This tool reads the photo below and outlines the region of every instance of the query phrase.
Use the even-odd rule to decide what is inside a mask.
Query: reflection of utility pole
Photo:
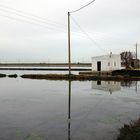
[[[137,94],[137,80],[136,82],[136,90],[135,88]]]
[[[69,88],[68,101],[68,140],[72,140],[71,139],[70,131],[72,130],[70,130],[71,122],[70,123],[71,119],[71,81],[69,79]]]
[[[71,47],[70,36],[71,38],[70,31],[70,14],[73,13],[77,12],[88,6],[94,2],[96,0],[92,0],[91,2],[83,6],[76,10],[69,12],[68,13],[68,58],[69,72],[69,76],[71,73]]]

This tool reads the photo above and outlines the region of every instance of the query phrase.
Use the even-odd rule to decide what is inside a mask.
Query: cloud
[[[1,10],[0,11],[0,39],[0,55],[4,58],[8,60],[13,60],[17,61],[17,57],[21,57],[27,61],[27,58],[34,61],[42,61],[48,59],[50,59],[57,62],[62,61],[66,62],[67,56],[67,12],[78,8],[82,6],[88,2],[85,0],[62,0],[58,1],[54,0],[35,0],[20,0],[1,0],[0,5],[4,5],[15,9],[23,11],[24,13],[28,13],[42,17],[46,19],[45,24],[43,19],[42,22],[37,21],[27,18],[28,14],[25,17]],[[140,8],[139,10],[140,0],[119,0],[115,1],[109,0],[98,0],[88,7],[78,12],[71,15],[78,23],[85,33],[71,20],[71,34],[72,54],[73,62],[82,58],[85,60],[89,61],[92,56],[96,55],[100,55],[104,53],[101,48],[105,49],[105,51],[109,53],[110,51],[119,53],[121,51],[125,48],[127,49],[131,47],[132,52],[133,51],[134,45],[137,41],[139,44],[140,28]],[[140,57],[140,54],[137,55]]]

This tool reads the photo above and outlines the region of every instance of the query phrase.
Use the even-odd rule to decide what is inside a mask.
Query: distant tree
[[[124,51],[126,52],[122,52],[121,55],[120,53],[122,62],[124,64],[126,68],[130,68],[131,66],[132,61],[135,57],[135,54],[134,53],[129,51],[130,52]]]

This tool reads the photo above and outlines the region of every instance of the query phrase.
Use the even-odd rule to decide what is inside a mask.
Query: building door
[[[101,71],[101,61],[98,61],[97,64],[97,71]]]

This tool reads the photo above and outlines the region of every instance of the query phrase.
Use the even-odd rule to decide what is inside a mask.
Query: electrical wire
[[[60,30],[55,29],[51,27],[49,27],[45,25],[37,23],[23,19],[15,18],[16,17],[11,17],[6,15],[2,15],[0,14],[1,17],[3,17],[13,20],[22,22],[32,24],[38,26],[43,27],[52,31],[52,30],[59,31],[60,33]],[[67,32],[62,31],[61,32],[65,33]]]
[[[72,17],[71,17],[73,21],[79,28],[84,35],[95,45],[99,48],[106,54],[108,54],[101,46],[90,37],[88,33],[84,30],[83,29],[76,20]]]
[[[65,27],[67,26],[61,23],[59,23],[55,21],[49,20],[43,17],[39,16],[29,13],[23,11],[13,8],[3,5],[0,5],[0,7],[6,9],[20,13],[21,13],[27,16],[33,17],[38,19],[43,20],[46,22],[50,22],[51,24],[58,25],[64,27]]]
[[[85,5],[76,10],[74,10],[68,13],[74,13],[80,11],[82,9],[83,9],[93,3],[95,0],[92,0],[92,1]]]
[[[37,16],[27,13],[26,13],[22,11],[7,7],[8,6],[4,6],[0,5],[0,11],[1,11],[12,14],[25,18],[33,21],[38,22],[41,24],[45,24],[45,25],[49,27],[47,28],[54,28],[60,31],[66,32],[66,26],[65,29],[63,24],[60,28],[60,26],[61,24],[56,23],[58,24],[49,21],[48,23],[47,19]],[[9,17],[12,19],[14,18]],[[8,17],[7,15],[6,17]],[[16,20],[18,20],[17,18]],[[27,20],[26,21],[27,23]]]
[[[55,25],[50,25],[52,24],[45,22],[47,21],[43,21],[39,19],[37,19],[33,17],[31,17],[27,15],[27,16],[20,13],[14,11],[10,11],[6,9],[1,9],[0,7],[0,11],[1,11],[12,14],[19,16],[23,18],[26,18],[21,20],[21,19],[11,17],[6,15],[7,16],[4,15],[0,15],[4,17],[4,16],[8,18],[21,21],[30,23],[31,25],[31,23],[36,24],[40,23],[39,24],[39,26],[45,26],[47,28],[48,26],[49,30],[51,28],[52,29],[56,28],[54,29],[61,31],[66,32],[66,29],[62,28],[59,27]],[[24,20],[26,19],[31,20],[36,22],[38,23],[34,23],[30,21]]]
[[[42,17],[34,15],[29,13],[23,12],[23,11],[12,8],[6,6],[0,5],[0,11],[2,11],[8,13],[13,14],[20,17],[24,18],[25,19],[21,19],[5,15],[0,15],[0,16],[8,18],[12,20],[14,20],[26,23],[33,24],[37,26],[48,28],[49,30],[56,29],[58,31],[60,31],[66,33],[66,29],[64,28],[65,26],[64,24],[56,23],[53,24],[52,22],[53,22],[52,20],[50,24],[49,22],[48,24],[48,20]],[[80,35],[78,32],[74,31],[72,32],[77,36],[86,38],[85,37],[84,35]],[[62,27],[58,27],[58,25],[62,25]],[[30,20],[32,21],[27,21]],[[50,19],[49,21],[50,22]]]

